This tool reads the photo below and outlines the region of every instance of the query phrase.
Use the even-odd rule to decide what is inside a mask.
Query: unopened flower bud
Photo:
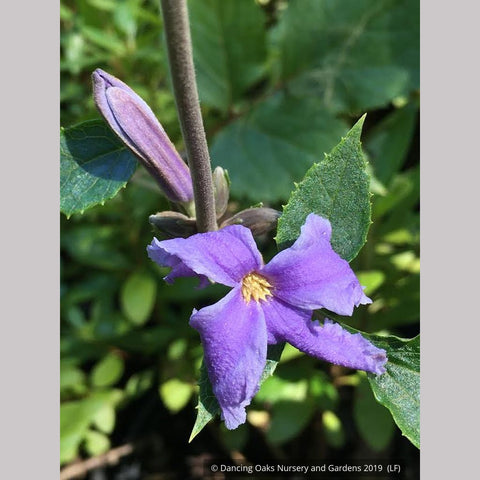
[[[230,183],[227,170],[225,170],[221,167],[216,167],[213,173],[213,180],[215,201],[216,215],[217,219],[223,216],[226,210],[228,205],[229,195],[229,187]]]
[[[166,133],[148,105],[129,87],[121,81],[100,69],[96,69],[92,75],[93,79],[94,100],[97,107],[104,118],[112,129],[127,147],[136,155],[152,176],[156,179],[167,198],[174,202],[185,203],[193,200],[193,187],[189,169],[176,150]]]
[[[250,229],[255,237],[265,233],[266,233],[276,227],[277,221],[281,214],[282,213],[271,208],[261,207],[259,208],[250,208],[242,211],[236,214],[222,223],[221,228],[226,226],[239,224]]]
[[[194,218],[190,218],[178,212],[170,211],[164,211],[150,216],[149,221],[152,226],[164,235],[171,238],[181,237],[186,238],[196,233],[197,233],[196,221]]]

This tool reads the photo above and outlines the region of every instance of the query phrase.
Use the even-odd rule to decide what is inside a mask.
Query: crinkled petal
[[[246,420],[245,408],[259,389],[259,382],[266,363],[267,345],[267,333],[262,309],[257,302],[244,303],[240,287],[236,287],[218,303],[194,312],[190,320],[190,325],[199,331],[204,350],[204,358],[212,388],[221,408],[223,421],[228,429],[235,429]]]
[[[295,306],[308,310],[326,308],[340,315],[352,315],[354,306],[371,303],[370,299],[366,297],[361,286],[347,262],[340,257],[332,248],[330,243],[331,231],[330,221],[311,213],[301,229],[301,234],[295,243],[289,248],[279,253],[266,265],[262,271],[274,286],[274,292],[276,296]]]
[[[291,306],[280,300],[275,298],[261,304],[264,312],[268,333],[269,343],[277,343],[285,341],[311,356],[325,360],[331,363],[378,374],[384,373],[387,359],[385,350],[376,347],[358,333],[352,334],[330,320],[326,318],[322,327],[318,321],[311,321],[311,312]]]
[[[150,257],[159,264],[165,266],[170,266],[174,268],[168,277],[170,279],[180,276],[186,271],[188,276],[192,273],[207,276],[211,280],[232,287],[239,284],[244,276],[252,271],[260,268],[262,264],[262,258],[256,246],[251,233],[249,229],[236,224],[214,232],[201,233],[193,235],[185,239],[179,238],[162,241],[154,240],[147,249]]]

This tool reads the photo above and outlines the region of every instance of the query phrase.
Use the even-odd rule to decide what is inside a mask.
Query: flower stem
[[[188,16],[186,0],[161,0],[161,4],[167,43],[169,62],[175,98],[193,184],[197,226],[199,232],[213,231],[217,229],[213,185],[209,154],[196,85]]]

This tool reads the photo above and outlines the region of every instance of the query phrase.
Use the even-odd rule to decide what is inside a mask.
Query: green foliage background
[[[232,211],[261,202],[279,210],[310,166],[323,159],[362,115],[368,111],[362,134],[363,148],[370,166],[373,220],[366,245],[351,264],[374,304],[357,309],[347,324],[368,333],[389,333],[410,339],[419,332],[419,198],[418,131],[419,5],[417,0],[268,0],[189,0],[189,8],[198,85],[213,165],[227,167],[232,183]],[[161,279],[165,272],[147,258],[145,249],[153,237],[147,216],[169,207],[153,181],[139,166],[128,184],[111,201],[61,219],[61,460],[64,465],[79,457],[95,456],[123,443],[142,440],[153,434],[167,443],[159,471],[187,468],[187,462],[175,467],[170,456],[206,453],[228,455],[237,450],[253,457],[252,444],[273,458],[335,458],[340,452],[378,458],[412,455],[388,411],[375,400],[364,375],[331,366],[286,347],[274,376],[266,380],[250,409],[247,424],[229,433],[216,421],[186,446],[194,418],[202,351],[197,333],[187,326],[192,309],[213,303],[226,291],[219,285],[196,291],[194,281],[185,278],[168,287]],[[61,0],[61,123],[63,127],[99,118],[91,96],[90,74],[97,66],[124,80],[148,102],[180,152],[183,147],[168,72],[158,1],[149,0]],[[262,238],[258,242],[267,260],[277,249],[272,239]]]

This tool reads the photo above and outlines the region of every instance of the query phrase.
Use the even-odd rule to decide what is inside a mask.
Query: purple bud
[[[148,105],[129,87],[121,81],[100,69],[96,69],[92,75],[95,104],[104,118],[112,129],[124,143],[139,159],[152,176],[156,179],[167,198],[174,202],[189,202],[193,200],[193,188],[189,168],[181,158],[159,122]]]

